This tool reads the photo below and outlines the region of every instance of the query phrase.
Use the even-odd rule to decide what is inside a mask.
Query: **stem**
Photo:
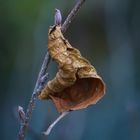
[[[34,90],[28,105],[27,110],[25,114],[25,118],[24,123],[22,123],[20,124],[20,128],[19,132],[18,137],[19,140],[25,140],[25,138],[26,132],[28,128],[29,122],[31,118],[33,110],[34,109],[37,98],[38,93],[38,89],[41,85],[40,79],[46,74],[47,70],[49,64],[51,59],[48,52],[47,53],[45,56],[41,69],[38,76]],[[63,24],[61,29],[63,33],[65,32],[70,24],[74,18],[75,16],[78,12],[82,5],[85,1],[86,0],[80,0],[75,4],[74,8],[73,8]],[[47,80],[46,78],[45,80]]]
[[[49,135],[53,127],[63,118],[68,114],[69,114],[70,111],[66,111],[64,112],[53,122],[45,132],[42,133],[45,135]]]

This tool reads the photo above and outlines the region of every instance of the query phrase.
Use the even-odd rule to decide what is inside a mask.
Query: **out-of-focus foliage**
[[[76,18],[72,23],[66,33],[66,36],[70,42],[82,52],[82,55],[89,59],[95,66],[100,75],[102,75],[107,87],[106,95],[99,103],[84,110],[76,111],[72,113],[59,123],[53,130],[48,139],[51,140],[66,140],[91,140],[95,139],[100,140],[140,140],[140,91],[140,73],[139,75],[140,67],[139,63],[140,57],[140,38],[139,40],[140,32],[140,0],[111,0],[113,1],[105,0],[106,1],[101,0],[87,1],[78,14]],[[76,1],[65,1],[59,0],[55,1],[47,0],[26,0],[22,1],[16,0],[4,0],[0,2],[0,56],[1,63],[0,70],[0,83],[1,103],[0,101],[1,109],[0,118],[1,122],[0,129],[0,139],[5,140],[13,140],[17,138],[19,127],[16,111],[19,104],[26,110],[40,67],[47,49],[47,35],[49,26],[53,25],[54,9],[57,8],[61,10],[64,20],[67,15]],[[38,101],[34,110],[27,137],[27,140],[41,140],[45,139],[41,134],[58,115],[57,111],[51,102],[47,101]],[[55,74],[57,65],[52,62],[49,68],[50,80]]]

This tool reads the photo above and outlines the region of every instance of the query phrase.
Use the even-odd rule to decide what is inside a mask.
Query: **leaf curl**
[[[102,98],[105,93],[105,85],[102,79],[97,73],[95,68],[91,65],[89,61],[82,56],[79,50],[71,46],[69,42],[65,39],[61,31],[61,26],[56,25],[58,26],[54,26],[50,27],[48,35],[48,50],[52,58],[58,63],[59,67],[58,66],[58,71],[55,77],[50,81],[47,84],[41,92],[39,96],[40,99],[51,99],[54,103],[59,112],[64,112],[64,111],[81,109],[85,108],[90,105],[95,103]]]

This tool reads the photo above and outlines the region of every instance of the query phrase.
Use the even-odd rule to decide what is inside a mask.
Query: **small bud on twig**
[[[48,78],[48,73],[47,73],[40,78],[40,83],[43,84],[45,83]]]
[[[23,108],[24,107],[18,106],[18,112],[19,118],[22,124],[23,123],[25,122],[25,114]]]
[[[55,9],[55,13],[54,22],[55,25],[61,25],[62,19],[61,13],[59,9]]]

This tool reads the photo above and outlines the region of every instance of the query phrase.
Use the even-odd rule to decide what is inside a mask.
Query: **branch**
[[[34,90],[29,103],[25,114],[25,117],[18,117],[22,119],[24,118],[25,119],[20,121],[23,123],[20,124],[20,128],[19,132],[18,137],[19,140],[25,140],[25,137],[27,129],[28,129],[29,121],[31,118],[33,110],[34,109],[38,94],[39,94],[40,89],[42,89],[44,83],[47,81],[48,78],[49,77],[45,76],[47,72],[47,69],[51,59],[48,52],[46,53],[48,54],[46,54],[40,71],[38,76]],[[61,29],[63,33],[65,32],[72,21],[73,20],[75,16],[78,12],[82,5],[85,1],[86,0],[77,0],[79,1],[75,4],[74,8],[73,8],[63,24]],[[21,110],[18,110],[19,116],[21,116]],[[43,81],[42,79],[43,76]]]
[[[63,33],[66,31],[69,26],[76,15],[80,9],[83,4],[84,4],[85,0],[78,0],[78,1],[75,5],[73,9],[72,9],[70,13],[67,17],[63,24],[61,29]]]
[[[25,138],[25,134],[27,130],[29,124],[29,120],[30,120],[32,115],[33,109],[35,105],[36,99],[37,101],[38,90],[42,83],[41,78],[42,80],[42,78],[46,73],[50,60],[50,57],[48,51],[44,59],[41,69],[39,73],[35,87],[29,103],[27,109],[24,119],[25,120],[21,120],[20,113],[21,115],[21,109],[18,109],[19,119],[20,119],[22,123],[20,124],[20,128],[19,132],[18,137],[19,140],[24,140]],[[22,111],[23,113],[23,110]]]

